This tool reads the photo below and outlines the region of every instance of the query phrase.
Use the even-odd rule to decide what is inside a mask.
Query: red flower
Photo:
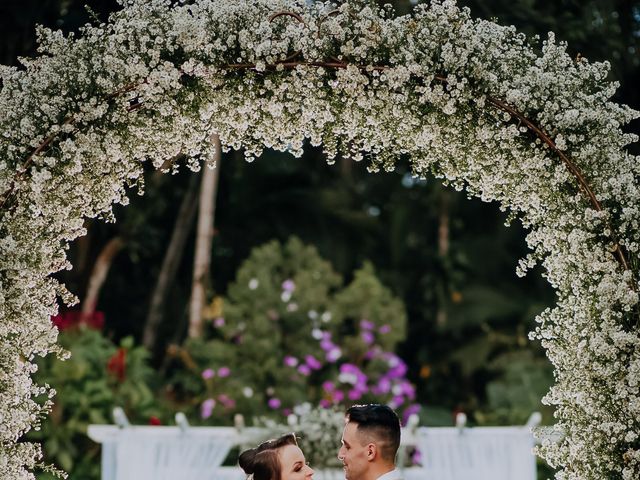
[[[96,311],[88,314],[84,314],[77,310],[68,310],[50,318],[51,320],[56,327],[61,331],[76,327],[81,324],[85,324],[90,328],[98,330],[102,329],[104,325],[104,312]]]
[[[148,424],[153,426],[157,426],[162,425],[162,424],[159,418],[155,416],[151,416],[148,421]]]
[[[117,378],[119,382],[123,382],[126,377],[126,348],[119,348],[110,358],[107,363],[107,371],[112,374]]]

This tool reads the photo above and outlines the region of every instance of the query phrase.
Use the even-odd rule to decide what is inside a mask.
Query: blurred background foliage
[[[59,391],[53,412],[33,438],[43,439],[47,458],[73,473],[71,478],[97,478],[97,446],[85,438],[86,424],[110,422],[111,407],[121,405],[134,422],[169,423],[176,409],[189,413],[190,421],[201,424],[230,424],[233,413],[257,414],[283,412],[288,405],[275,406],[277,400],[335,400],[321,385],[340,376],[339,363],[323,360],[324,350],[309,330],[311,312],[332,311],[331,340],[345,353],[342,362],[373,369],[364,355],[362,319],[372,321],[378,330],[385,324],[394,325],[387,337],[380,334],[381,348],[397,355],[407,367],[404,377],[413,383],[423,425],[450,425],[456,413],[464,410],[473,425],[524,423],[532,411],[541,409],[545,422],[552,422],[552,413],[539,403],[552,381],[552,370],[539,345],[527,339],[537,314],[554,303],[554,293],[537,269],[524,278],[515,276],[516,261],[526,253],[523,230],[516,220],[507,229],[505,212],[442,186],[435,178],[413,179],[405,162],[389,173],[368,174],[364,163],[341,161],[328,166],[319,150],[309,147],[301,159],[270,151],[251,165],[237,152],[226,153],[221,161],[204,332],[200,338],[187,339],[199,175],[184,169],[174,176],[148,171],[144,197],[131,193],[131,206],[117,209],[116,224],[87,220],[88,235],[76,241],[69,253],[75,268],[60,277],[83,300],[96,265],[115,238],[119,247],[111,250],[108,273],[90,317],[64,310],[56,321],[64,329],[60,341],[74,353],[67,363],[45,358],[37,375]],[[569,54],[612,63],[610,78],[621,83],[615,100],[640,109],[640,0],[460,0],[475,16],[515,25],[520,31],[545,38],[548,30],[569,44]],[[87,21],[105,20],[118,7],[116,0],[7,0],[0,3],[0,63],[18,65],[18,57],[35,54],[35,23],[71,32]],[[185,235],[151,329],[151,303],[170,241],[179,229]],[[288,381],[309,353],[323,364],[295,385]],[[288,311],[282,299],[284,281],[293,281],[298,311]],[[407,13],[415,1],[395,0],[398,13]],[[366,376],[378,382],[386,372],[371,370]],[[287,353],[298,362],[293,368],[284,364]],[[280,330],[271,329],[274,315],[281,319]],[[625,128],[640,133],[638,120]],[[264,290],[248,288],[254,278]],[[278,385],[291,390],[279,394]]]

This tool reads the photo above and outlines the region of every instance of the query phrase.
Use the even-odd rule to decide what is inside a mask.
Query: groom
[[[345,474],[345,480],[402,480],[399,471],[395,469],[395,457],[400,444],[400,423],[398,417],[394,411],[386,405],[371,404],[369,405],[356,405],[348,409],[345,416],[345,425],[341,441],[342,445],[338,453],[338,457],[343,463]]]

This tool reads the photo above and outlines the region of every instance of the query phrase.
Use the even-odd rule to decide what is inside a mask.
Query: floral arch
[[[57,311],[57,297],[69,302],[74,298],[50,275],[70,266],[65,253],[70,241],[83,234],[83,218],[110,215],[113,203],[127,203],[126,187],[141,183],[143,161],[164,169],[165,160],[180,153],[189,154],[193,170],[211,156],[210,135],[217,132],[225,149],[243,147],[248,160],[257,157],[265,147],[301,153],[305,139],[323,147],[330,162],[338,153],[357,161],[367,156],[371,170],[392,169],[400,155],[409,156],[415,175],[433,174],[485,201],[495,200],[528,228],[531,253],[519,264],[521,273],[539,261],[557,292],[557,306],[542,313],[533,336],[541,340],[555,368],[556,383],[545,399],[556,407],[560,441],[544,443],[539,452],[568,479],[640,479],[640,350],[638,296],[639,183],[640,162],[623,148],[638,139],[620,130],[637,112],[609,101],[617,86],[606,81],[609,65],[571,59],[550,34],[540,50],[514,29],[471,18],[451,0],[436,0],[401,18],[364,0],[311,4],[302,0],[192,0],[127,0],[107,24],[87,26],[77,38],[41,29],[40,55],[19,69],[2,67],[0,162],[0,468],[1,478],[34,478],[29,471],[39,459],[40,447],[20,440],[44,412],[34,398],[54,392],[31,381],[34,356],[57,352],[55,330],[48,318]]]

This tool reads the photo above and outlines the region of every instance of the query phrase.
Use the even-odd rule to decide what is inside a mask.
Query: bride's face
[[[300,448],[295,445],[287,445],[280,449],[279,450],[279,457],[281,465],[281,480],[309,480],[313,478],[314,470],[306,464],[305,458]]]

